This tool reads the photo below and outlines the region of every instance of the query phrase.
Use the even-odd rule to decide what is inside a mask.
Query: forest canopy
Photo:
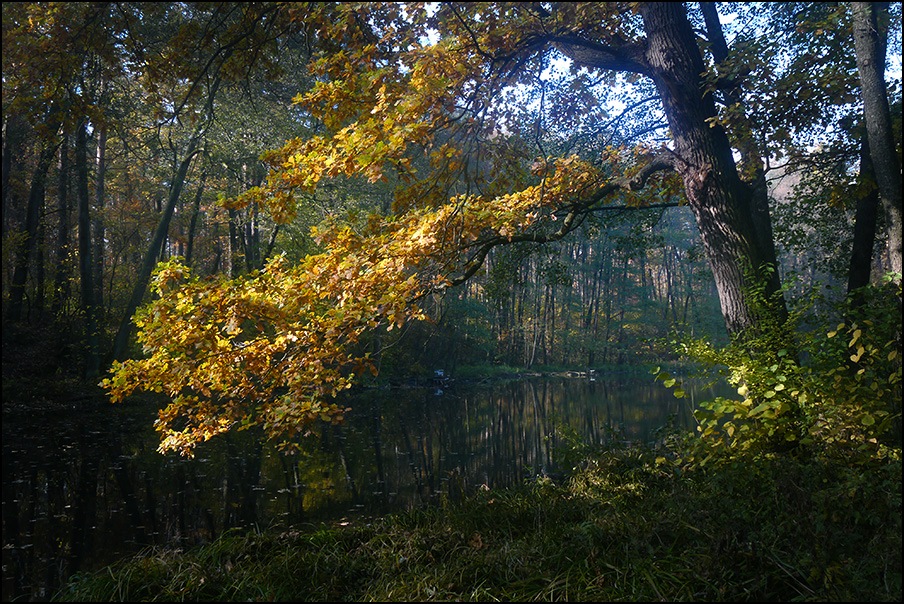
[[[171,401],[159,414],[160,450],[190,454],[198,444],[225,431],[256,426],[288,445],[318,422],[343,420],[342,392],[368,377],[412,366],[426,338],[445,339],[444,355],[520,363],[639,363],[628,352],[673,329],[761,344],[767,326],[786,324],[802,288],[832,284],[849,294],[885,275],[901,287],[900,3],[470,3],[135,3],[3,3],[3,160],[4,324],[22,331],[47,319],[58,335],[78,328],[86,351],[77,366],[119,402],[140,389],[162,393]]]

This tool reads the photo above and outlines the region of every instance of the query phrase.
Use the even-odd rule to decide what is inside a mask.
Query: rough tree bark
[[[875,182],[875,177],[867,139],[864,135],[861,142],[860,163],[860,174],[861,188],[870,187],[863,191],[857,200],[851,258],[849,266],[847,291],[850,295],[855,290],[865,286],[870,282],[872,261],[878,214],[879,198],[877,189],[867,183]],[[854,303],[859,306],[859,300]]]
[[[758,221],[768,220],[768,216],[756,216],[753,192],[740,178],[727,134],[715,121],[717,114],[713,97],[705,93],[702,77],[705,66],[684,7],[679,3],[641,3],[640,10],[647,38],[644,58],[662,101],[674,141],[675,167],[684,182],[686,195],[695,217],[714,276],[727,329],[734,336],[759,325],[758,310],[749,295],[749,289],[755,285],[754,272],[775,261],[774,241],[764,241],[766,230],[755,226]],[[773,271],[766,282],[766,295],[776,294],[780,288],[779,276]],[[781,318],[784,314],[784,301],[778,298],[769,312]]]
[[[742,334],[761,325],[765,313],[782,322],[787,314],[777,270],[761,275],[764,266],[775,267],[776,257],[770,219],[760,173],[751,185],[742,181],[727,132],[717,122],[716,102],[707,91],[703,77],[706,67],[683,3],[648,2],[638,4],[646,39],[632,44],[602,44],[571,36],[558,36],[553,40],[557,47],[574,61],[587,67],[639,73],[652,79],[662,102],[672,136],[672,166],[683,180],[686,196],[694,214],[714,277],[727,330],[733,336]],[[745,163],[761,162],[753,146],[746,143],[742,149]],[[754,288],[764,290],[767,304],[765,310],[749,295]],[[721,33],[710,14],[711,34],[719,45]]]
[[[880,14],[887,17],[888,3],[852,2],[852,8],[854,41],[857,64],[860,76],[865,120],[872,162],[880,195],[885,212],[889,257],[892,271],[898,273],[899,280],[902,272],[902,200],[901,167],[892,130],[890,112],[884,75],[885,59],[884,37],[880,33],[880,27],[887,27],[887,19],[880,19]]]

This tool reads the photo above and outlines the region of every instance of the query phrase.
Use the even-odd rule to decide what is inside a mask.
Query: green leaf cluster
[[[700,439],[675,464],[701,465],[748,456],[772,456],[786,453],[809,458],[833,457],[855,465],[877,458],[901,457],[901,286],[890,280],[887,284],[870,286],[857,293],[866,303],[842,308],[845,320],[828,330],[823,323],[807,328],[801,324],[802,313],[791,317],[796,326],[774,323],[753,336],[718,348],[703,340],[674,340],[673,346],[686,359],[704,365],[735,388],[739,398],[721,397],[700,403],[695,413]],[[684,396],[679,380],[656,368],[656,377],[679,397]]]

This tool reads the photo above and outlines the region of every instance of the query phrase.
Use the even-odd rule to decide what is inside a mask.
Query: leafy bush
[[[718,349],[704,340],[677,340],[672,343],[683,356],[714,370],[738,391],[739,399],[721,397],[700,404],[695,413],[701,438],[697,447],[683,457],[682,462],[703,465],[718,457],[735,457],[742,454],[767,455],[791,450],[800,455],[840,456],[855,464],[867,459],[901,455],[901,284],[890,279],[879,286],[869,286],[857,294],[863,303],[842,308],[845,320],[830,329],[823,324],[807,331],[799,327],[804,312],[793,313],[787,323],[769,322],[755,334]],[[657,369],[657,377],[683,397],[679,381]]]

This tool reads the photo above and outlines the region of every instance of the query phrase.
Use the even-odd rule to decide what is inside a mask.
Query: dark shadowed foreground
[[[671,470],[658,451],[633,447],[594,451],[576,474],[559,484],[543,477],[513,489],[480,491],[462,504],[430,507],[369,522],[312,526],[280,533],[232,532],[203,548],[186,551],[155,549],[95,574],[80,576],[57,595],[60,600],[79,601],[450,601],[901,601],[901,461],[877,461],[855,470],[836,463],[808,463],[782,456],[682,473]]]

